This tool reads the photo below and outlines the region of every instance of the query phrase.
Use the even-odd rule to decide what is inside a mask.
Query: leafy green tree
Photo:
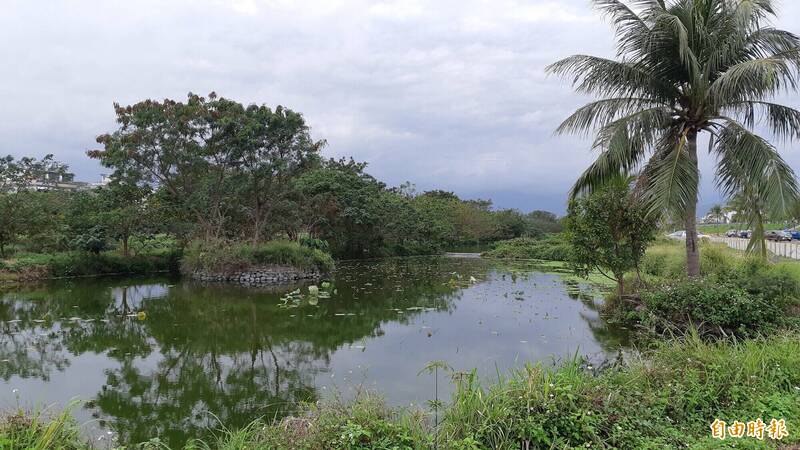
[[[285,216],[282,210],[289,206],[288,200],[292,193],[290,180],[302,172],[319,165],[319,152],[325,145],[325,141],[314,141],[301,114],[279,106],[273,112],[269,107],[251,105],[246,109],[244,117],[245,125],[236,138],[242,148],[240,169],[241,173],[241,193],[245,199],[242,204],[251,229],[250,234],[253,242],[260,242],[265,233],[268,235],[286,227],[280,220]]]
[[[640,168],[639,189],[650,213],[668,213],[684,220],[686,232],[687,274],[694,277],[699,275],[699,249],[696,226],[699,175],[697,147],[699,135],[705,133],[710,138],[709,151],[717,160],[716,183],[726,195],[750,186],[758,197],[773,210],[785,210],[795,203],[798,191],[794,172],[770,142],[751,131],[758,124],[765,124],[778,138],[797,139],[800,135],[800,111],[774,103],[771,99],[784,90],[796,88],[800,57],[800,40],[793,34],[773,27],[768,21],[776,16],[775,2],[770,0],[647,0],[634,2],[636,9],[619,0],[593,0],[594,5],[611,18],[616,28],[618,47],[618,60],[582,55],[571,56],[550,66],[548,72],[571,77],[578,92],[598,95],[603,98],[579,109],[557,128],[560,133],[597,133],[593,146],[601,151],[597,160],[579,177],[572,190],[573,196],[594,190],[621,171],[629,173]]]
[[[513,209],[504,209],[494,213],[495,220],[497,225],[496,238],[506,240],[524,236],[530,236],[537,231],[533,231],[526,220],[524,215],[517,210]]]
[[[279,106],[274,111],[266,106],[245,105],[211,94],[205,98],[190,93],[186,102],[148,100],[126,107],[115,105],[119,130],[96,138],[104,149],[89,152],[90,156],[115,169],[114,178],[127,180],[137,186],[160,190],[167,204],[183,210],[177,214],[189,218],[189,222],[197,225],[197,234],[207,239],[233,238],[238,239],[248,236],[257,243],[280,227],[281,207],[286,207],[291,178],[318,163],[318,153],[325,141],[314,141],[301,114]]]
[[[382,215],[380,202],[385,185],[364,171],[366,164],[343,159],[327,161],[319,168],[298,176],[294,181],[294,187],[302,198],[300,208],[306,212],[301,220],[303,229],[311,234],[320,236],[330,243],[334,254],[348,257],[379,256],[382,245],[380,227]]]
[[[558,217],[553,213],[547,211],[535,210],[527,214],[525,218],[529,225],[528,226],[530,230],[534,230],[527,233],[532,236],[543,233],[558,233],[562,231],[563,227]]]
[[[624,276],[626,272],[637,268],[648,244],[654,240],[656,227],[654,220],[647,216],[645,206],[630,191],[631,179],[620,176],[616,178],[608,180],[606,184],[595,188],[591,194],[571,200],[566,221],[567,239],[572,245],[572,265],[579,274],[587,276],[590,271],[596,270],[617,283],[617,292],[621,297],[624,293]]]
[[[44,194],[28,192],[31,182],[44,180],[45,173],[50,172],[58,174],[66,172],[67,166],[54,160],[53,155],[47,155],[41,159],[26,157],[16,159],[10,155],[0,158],[0,257],[7,257],[6,251],[9,246],[18,242],[20,236],[28,233],[33,229],[41,228],[43,223],[34,220],[41,217],[42,210],[35,207],[37,202]]]
[[[96,194],[98,202],[102,209],[97,215],[96,221],[103,227],[109,237],[116,239],[122,244],[122,252],[123,256],[129,256],[129,245],[130,239],[134,234],[146,232],[152,219],[148,205],[149,187],[115,180],[107,186],[100,189]]]

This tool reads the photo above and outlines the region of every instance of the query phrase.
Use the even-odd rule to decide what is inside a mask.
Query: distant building
[[[92,186],[87,182],[75,181],[75,176],[73,173],[65,172],[45,172],[43,176],[30,182],[28,185],[28,189],[39,191],[49,191],[53,190],[60,191],[77,191],[89,189]]]
[[[101,174],[101,181],[96,183],[92,183],[92,187],[98,188],[107,186],[111,181],[111,177],[109,175],[105,174]]]

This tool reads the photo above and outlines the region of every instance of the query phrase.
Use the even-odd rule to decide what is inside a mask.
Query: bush
[[[308,248],[315,249],[319,250],[326,253],[330,253],[330,247],[329,243],[325,240],[308,236],[300,236],[299,241],[300,245]]]
[[[482,256],[489,258],[508,259],[534,259],[552,261],[566,261],[570,260],[571,246],[560,234],[551,234],[541,239],[527,238],[517,238],[496,243],[493,249],[483,253]]]
[[[81,251],[84,251],[96,254],[109,249],[108,240],[104,231],[100,226],[94,226],[86,232],[78,235],[70,241],[70,248]]]
[[[245,243],[211,242],[196,241],[189,245],[184,254],[181,267],[184,272],[206,271],[220,273],[233,272],[259,265],[288,265],[301,268],[316,268],[324,272],[330,271],[334,265],[332,257],[323,251],[303,246],[296,242],[290,241],[272,241],[256,245]]]
[[[780,303],[760,292],[755,291],[751,292],[735,285],[721,284],[705,280],[660,285],[641,294],[641,305],[645,308],[637,311],[631,317],[659,331],[674,330],[685,331],[693,326],[698,327],[702,334],[750,336],[763,332],[773,331],[784,323],[784,312]]]

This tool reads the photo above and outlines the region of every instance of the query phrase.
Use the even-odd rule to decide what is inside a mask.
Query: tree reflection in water
[[[335,277],[330,299],[304,298],[285,307],[281,295],[302,285],[272,289],[252,289],[223,285],[206,285],[166,278],[112,279],[62,281],[0,294],[0,375],[8,386],[17,378],[47,383],[55,372],[64,372],[79,378],[91,370],[104,371],[102,386],[82,386],[86,391],[70,393],[88,400],[85,411],[118,434],[119,443],[139,442],[157,436],[172,445],[181,445],[187,438],[202,435],[221,424],[235,429],[257,418],[272,418],[291,413],[300,402],[314,401],[321,396],[316,377],[327,372],[337,351],[370,339],[385,340],[384,329],[413,326],[428,313],[454,317],[465,288],[476,288],[469,280],[506,286],[491,263],[477,259],[425,258],[400,258],[339,264]],[[582,317],[600,340],[614,338],[593,313],[593,303],[584,301],[588,312]],[[95,355],[108,361],[106,368],[71,368],[72,361],[83,355]],[[398,355],[366,355],[393,364],[404,364]],[[143,321],[136,315],[139,311],[147,312]],[[482,350],[473,345],[476,355]]]

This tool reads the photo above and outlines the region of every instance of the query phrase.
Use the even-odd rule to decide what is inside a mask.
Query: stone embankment
[[[300,280],[319,279],[325,274],[316,268],[303,269],[289,266],[263,266],[249,268],[244,270],[227,273],[216,273],[197,271],[187,274],[193,279],[206,282],[218,282],[237,283],[242,285],[255,287],[289,283]]]

